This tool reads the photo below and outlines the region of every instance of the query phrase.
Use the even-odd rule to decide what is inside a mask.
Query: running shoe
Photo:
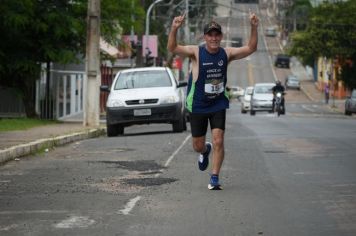
[[[209,155],[212,149],[212,144],[210,142],[206,142],[206,149],[205,153],[201,153],[199,156],[198,164],[199,168],[201,171],[205,171],[207,168],[209,164]]]
[[[221,190],[223,189],[219,183],[219,176],[217,175],[211,175],[210,182],[209,186],[208,184],[208,189],[211,190]]]

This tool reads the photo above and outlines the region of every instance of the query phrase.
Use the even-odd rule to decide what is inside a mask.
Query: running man
[[[251,28],[250,37],[247,45],[238,48],[232,47],[221,48],[220,45],[223,35],[221,27],[217,22],[211,21],[203,27],[205,44],[201,46],[193,45],[179,45],[176,40],[177,32],[184,22],[185,14],[174,18],[171,26],[171,30],[169,34],[167,47],[170,52],[191,58],[191,72],[189,77],[187,95],[187,107],[190,112],[190,118],[193,149],[199,153],[198,166],[201,171],[206,170],[209,164],[209,153],[213,152],[212,161],[212,169],[209,186],[207,187],[211,190],[222,190],[219,180],[219,174],[224,158],[224,135],[226,115],[226,111],[229,107],[229,101],[226,89],[227,77],[227,67],[230,61],[241,59],[248,56],[256,51],[258,39],[257,32],[258,22],[258,18],[255,14],[250,12],[249,16]],[[206,135],[209,121],[211,130],[212,143],[206,141]]]

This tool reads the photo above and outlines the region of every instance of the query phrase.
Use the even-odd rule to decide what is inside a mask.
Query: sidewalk
[[[293,74],[294,74],[299,78],[300,78],[301,87],[301,91],[303,91],[306,96],[313,102],[321,103],[322,104],[326,106],[332,111],[339,113],[344,113],[344,109],[345,100],[341,99],[335,99],[334,100],[332,96],[330,96],[328,104],[326,104],[325,97],[324,93],[318,89],[316,84],[315,82],[307,72],[305,68],[296,58],[292,58],[291,66],[291,70]]]
[[[104,124],[96,128],[84,127],[82,123],[82,116],[80,115],[75,117],[71,117],[62,121],[61,123],[50,125],[46,125],[32,128],[28,130],[0,132],[0,164],[4,163],[11,160],[17,160],[21,157],[34,153],[72,142],[89,138],[97,137],[105,134],[106,130]]]

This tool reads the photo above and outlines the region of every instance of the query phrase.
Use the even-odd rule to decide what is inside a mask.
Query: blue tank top
[[[187,92],[187,107],[190,112],[195,113],[208,113],[215,112],[229,108],[229,101],[227,91],[225,90],[227,79],[227,63],[228,65],[227,55],[224,49],[220,47],[218,52],[213,54],[209,53],[204,46],[199,46],[199,70],[197,79],[194,83],[192,73],[189,76]]]

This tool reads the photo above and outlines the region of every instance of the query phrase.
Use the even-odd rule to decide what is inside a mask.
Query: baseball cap
[[[221,27],[217,22],[213,21],[210,22],[204,26],[204,34],[206,34],[212,31],[216,31],[221,34],[222,33],[221,28]]]

